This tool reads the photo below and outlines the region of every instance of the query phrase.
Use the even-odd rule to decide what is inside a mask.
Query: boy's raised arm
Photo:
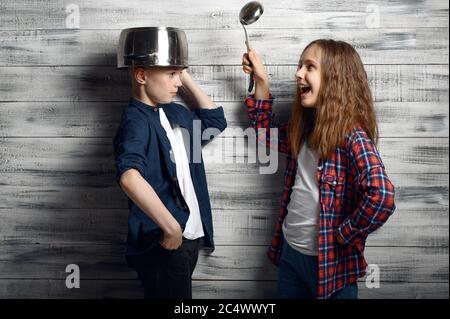
[[[182,72],[181,78],[182,86],[183,91],[189,95],[194,101],[193,105],[189,105],[189,107],[209,109],[213,109],[217,107],[212,100],[197,84],[192,78],[185,68]]]

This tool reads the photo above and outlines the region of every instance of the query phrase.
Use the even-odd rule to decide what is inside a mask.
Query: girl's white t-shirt
[[[308,145],[305,141],[298,156],[298,166],[295,179],[295,183],[293,187],[289,203],[287,207],[288,212],[282,226],[283,234],[287,242],[291,247],[300,252],[307,255],[318,256],[318,250],[319,218],[320,210],[319,187],[316,177],[316,173],[319,157],[315,151],[308,147]]]

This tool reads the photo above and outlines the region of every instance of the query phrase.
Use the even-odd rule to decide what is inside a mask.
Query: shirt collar
[[[159,114],[158,109],[160,108],[164,109],[172,104],[173,103],[165,104],[159,104],[159,103],[155,106],[150,105],[143,102],[132,97],[130,103],[139,108],[142,109],[148,114],[152,116],[158,116],[159,119]],[[188,126],[185,118],[178,116],[180,115],[176,112],[170,111],[172,112],[165,112],[165,114],[172,126],[174,124],[187,128]]]
[[[158,104],[155,106],[145,103],[133,97],[132,96],[130,103],[138,107],[151,114],[158,114],[158,108],[162,107],[162,104]]]

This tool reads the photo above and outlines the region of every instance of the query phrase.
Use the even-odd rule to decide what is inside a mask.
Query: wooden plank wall
[[[126,72],[115,69],[115,48],[120,30],[127,27],[164,25],[184,28],[189,39],[191,72],[205,90],[225,109],[229,125],[226,133],[205,148],[207,171],[213,209],[217,249],[211,256],[202,251],[194,277],[194,296],[201,298],[255,298],[275,296],[276,270],[266,259],[264,253],[274,226],[282,184],[283,162],[281,158],[276,175],[260,175],[257,164],[245,162],[245,157],[233,155],[234,129],[249,127],[242,104],[247,80],[239,66],[244,48],[244,34],[236,16],[246,1],[164,0],[141,1],[94,0],[3,0],[0,6],[0,298],[121,298],[142,297],[142,290],[134,272],[126,267],[124,259],[127,219],[126,199],[115,182],[111,141],[129,93]],[[378,265],[381,277],[380,288],[367,289],[363,278],[360,283],[360,298],[448,298],[449,172],[448,156],[449,136],[449,33],[448,4],[446,0],[397,1],[293,0],[266,0],[264,16],[248,29],[252,45],[261,53],[268,68],[277,100],[276,109],[281,119],[287,119],[294,90],[294,75],[298,58],[305,45],[315,38],[334,38],[348,41],[357,48],[365,64],[375,99],[381,134],[380,149],[389,174],[397,188],[397,211],[384,227],[369,237],[365,256],[369,263]],[[81,288],[67,290],[65,266],[78,263],[81,271]],[[79,27],[73,24],[66,10],[72,3],[79,7]],[[229,160],[227,164],[216,164],[220,157]],[[236,150],[244,151],[244,146],[237,143]]]

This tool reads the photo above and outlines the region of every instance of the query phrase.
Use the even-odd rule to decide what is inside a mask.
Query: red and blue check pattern
[[[394,195],[394,187],[387,175],[377,148],[361,127],[355,126],[343,142],[329,158],[320,159],[317,168],[317,178],[320,190],[320,201],[321,205],[319,237],[319,250],[318,289],[317,294],[318,298],[329,298],[332,294],[365,275],[367,265],[364,255],[365,242],[368,235],[383,225],[395,210]],[[263,141],[270,147],[274,140],[270,135],[269,128],[278,128],[278,151],[287,154],[284,178],[284,186],[278,218],[268,255],[274,264],[278,264],[281,253],[282,241],[282,225],[287,213],[287,208],[294,183],[297,170],[297,160],[289,153],[288,126],[277,124],[272,113],[272,106],[274,99],[271,94],[269,100],[255,100],[252,94],[245,100],[251,125],[255,128],[258,140]],[[337,242],[338,235],[345,244]],[[260,134],[262,129],[266,129],[265,136]]]

